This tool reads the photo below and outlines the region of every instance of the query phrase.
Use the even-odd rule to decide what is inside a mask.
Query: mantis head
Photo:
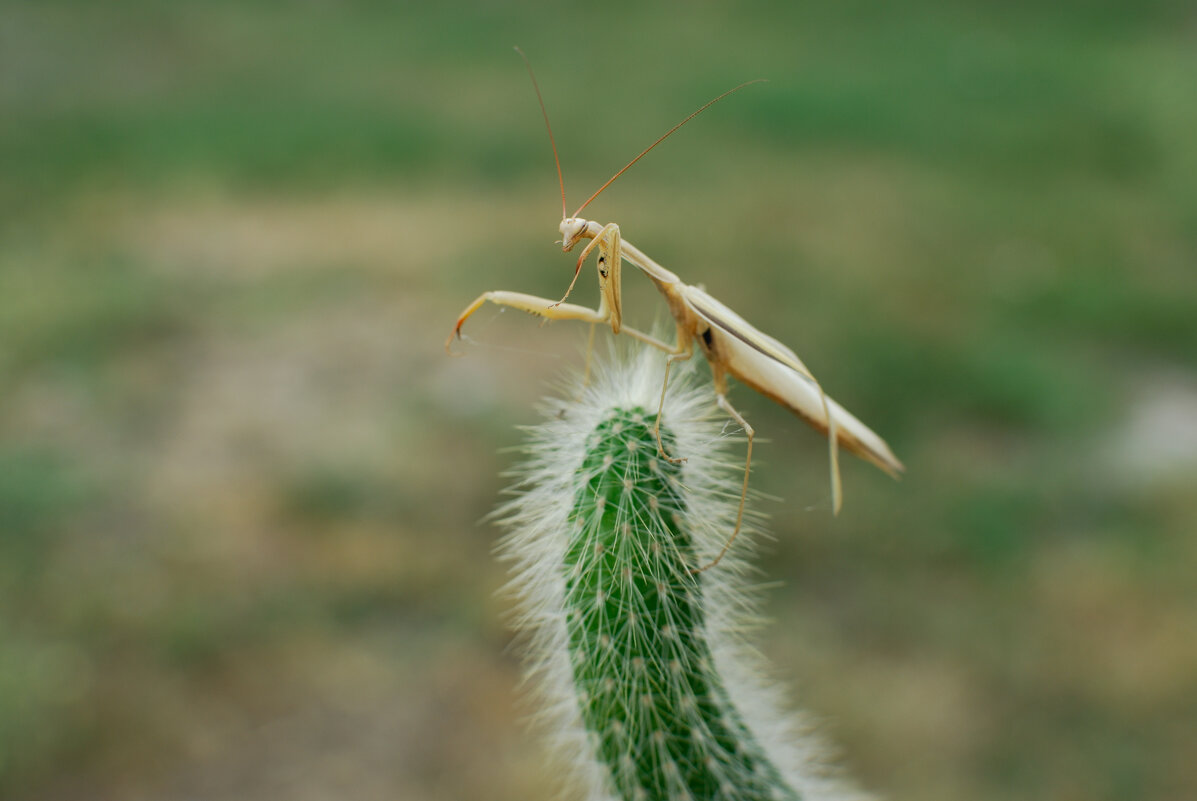
[[[562,245],[563,251],[569,252],[583,237],[588,227],[588,221],[578,217],[563,218],[559,227],[562,237]]]

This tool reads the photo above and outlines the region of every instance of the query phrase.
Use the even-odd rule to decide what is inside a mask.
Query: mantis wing
[[[710,327],[698,337],[713,363],[717,362],[738,380],[790,409],[826,436],[828,429],[827,412],[834,418],[837,440],[840,446],[875,465],[895,478],[905,469],[883,439],[828,396],[824,412],[824,396],[810,372],[794,352],[778,341],[758,330],[729,308],[696,286],[683,285],[682,294],[689,308]]]

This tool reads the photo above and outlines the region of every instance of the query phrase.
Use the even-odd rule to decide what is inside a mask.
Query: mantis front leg
[[[613,333],[620,334],[622,319],[621,290],[621,271],[622,259],[621,236],[619,226],[614,223],[609,223],[601,229],[584,248],[578,258],[574,276],[562,298],[554,306],[562,304],[572,291],[580,274],[584,261],[597,246],[599,253],[597,261],[600,294],[603,302],[610,310],[609,320]]]

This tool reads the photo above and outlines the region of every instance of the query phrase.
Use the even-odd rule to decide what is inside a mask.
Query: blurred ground
[[[573,265],[556,247],[557,185],[538,109],[512,45],[521,44],[538,67],[574,205],[638,150],[703,101],[748,78],[769,78],[706,113],[617,183],[590,211],[688,280],[705,286],[800,353],[833,395],[885,436],[909,467],[899,484],[860,464],[845,464],[845,513],[830,517],[822,442],[798,421],[741,387],[733,396],[764,437],[754,478],[778,537],[766,576],[777,581],[765,649],[868,787],[894,799],[1177,799],[1197,797],[1197,532],[1197,19],[1189,3],[748,5],[729,20],[717,6],[533,7],[303,3],[8,3],[0,4],[0,797],[16,799],[528,799],[552,792],[536,741],[521,726],[492,529],[477,522],[494,504],[533,401],[562,367],[576,364],[583,332],[486,309],[470,321],[464,359],[446,359],[440,346],[460,308],[486,288],[560,295]],[[643,279],[625,276],[632,319],[648,325],[662,314]]]

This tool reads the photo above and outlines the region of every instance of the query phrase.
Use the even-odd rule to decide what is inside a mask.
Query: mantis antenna
[[[716,103],[730,95],[752,84],[768,81],[762,77],[743,83],[713,98],[679,122],[659,137],[618,171],[592,194],[571,216],[575,217],[626,171],[663,141],[695,117]],[[548,133],[558,175],[562,201],[562,219],[567,219],[563,175],[553,133],[544,102],[530,61],[520,47],[514,46],[515,50],[523,60],[531,79]]]
[[[553,134],[544,102],[530,62],[520,47],[514,46],[515,50],[523,60],[530,76],[547,129],[554,157],[560,187],[562,203],[562,219],[566,219],[566,202],[562,171]]]
[[[741,84],[723,93],[709,101],[679,122],[658,138],[616,173],[587,199],[575,212],[572,217],[576,217],[611,184],[632,166],[663,141],[703,111],[728,96],[750,85],[761,82],[767,82],[765,78],[758,78]]]

